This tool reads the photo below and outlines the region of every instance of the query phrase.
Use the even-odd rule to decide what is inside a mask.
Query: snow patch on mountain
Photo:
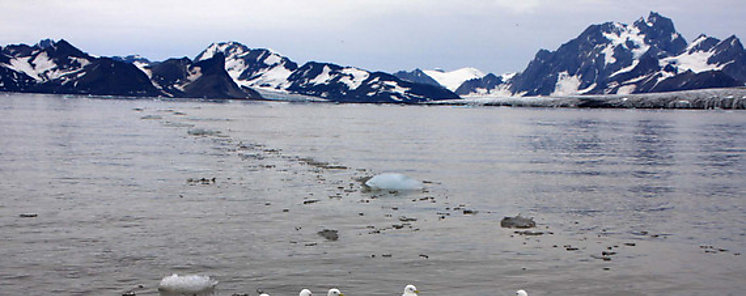
[[[341,72],[343,75],[339,81],[346,84],[349,89],[356,89],[361,86],[366,79],[370,76],[369,72],[355,68],[350,67],[344,68]]]
[[[621,46],[629,50],[633,53],[633,58],[637,59],[650,49],[650,45],[645,40],[645,35],[641,33],[640,29],[635,26],[628,26],[628,25],[616,22],[612,31],[613,32],[602,32],[603,36],[611,42],[602,52],[605,54],[605,61],[607,65],[616,62],[616,58],[613,57],[614,48]]]
[[[441,70],[423,70],[423,72],[432,78],[444,87],[452,91],[454,91],[462,85],[466,81],[474,79],[478,79],[487,75],[479,70],[475,68],[468,67],[459,69],[453,71],[445,72]]]
[[[321,73],[316,76],[307,83],[312,84],[316,84],[314,85],[322,84],[326,84],[331,80],[332,76],[330,75],[331,71],[330,67],[326,65],[324,65]]]
[[[557,80],[554,92],[551,93],[550,96],[564,96],[578,93],[578,89],[582,82],[582,78],[577,75],[571,75],[566,71],[558,74]]]

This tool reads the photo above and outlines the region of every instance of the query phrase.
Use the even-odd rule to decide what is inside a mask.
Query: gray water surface
[[[102,99],[16,94],[0,96],[0,241],[0,285],[3,295],[119,295],[142,284],[136,295],[157,295],[158,280],[173,273],[204,273],[220,280],[219,294],[252,293],[259,287],[272,295],[295,295],[304,287],[322,296],[329,287],[338,287],[347,295],[400,295],[405,284],[416,284],[423,296],[443,294],[478,295],[512,295],[516,289],[527,289],[530,295],[741,295],[744,287],[746,232],[746,117],[743,112],[603,110],[440,107],[229,102],[224,103]],[[406,193],[363,192],[355,179],[383,172],[401,172],[426,182],[426,190]],[[524,236],[499,226],[500,218],[518,214],[535,217],[541,236]],[[330,242],[316,233],[324,229],[338,230],[339,240]]]

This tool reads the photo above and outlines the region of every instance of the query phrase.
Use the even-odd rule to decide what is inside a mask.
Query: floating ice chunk
[[[158,290],[161,296],[204,296],[215,295],[215,288],[219,281],[210,278],[209,276],[197,275],[190,275],[180,276],[176,274],[173,274],[162,279],[159,285]]]
[[[416,296],[420,293],[419,292],[415,286],[410,284],[405,287],[404,291],[402,296]]]
[[[376,175],[364,182],[364,185],[371,190],[417,190],[422,188],[422,184],[421,182],[402,174],[396,173],[384,173],[382,174]]]

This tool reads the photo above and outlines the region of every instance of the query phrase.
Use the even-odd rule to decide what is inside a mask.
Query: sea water
[[[44,95],[11,94],[0,96],[0,289],[4,295],[119,295],[130,290],[139,295],[157,295],[159,279],[172,274],[203,274],[219,280],[218,294],[267,292],[272,295],[295,295],[304,287],[321,294],[335,286],[348,295],[399,295],[406,284],[416,284],[423,296],[442,294],[477,295],[510,295],[523,288],[531,295],[741,295],[746,267],[743,254],[746,243],[746,117],[742,111],[666,111],[322,104],[262,102],[211,102],[109,99]],[[389,171],[423,181],[424,189],[411,192],[368,192],[358,180]],[[526,233],[500,227],[501,218],[518,214],[536,219],[537,227]],[[336,241],[318,234],[325,230],[337,230]]]

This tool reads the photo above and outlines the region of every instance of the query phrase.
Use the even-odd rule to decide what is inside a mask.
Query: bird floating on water
[[[327,296],[344,296],[344,295],[340,290],[336,288],[333,288],[329,290]]]
[[[402,295],[403,296],[416,296],[420,293],[419,292],[415,286],[410,284],[406,286]]]
[[[312,296],[312,292],[308,289],[302,289],[299,294],[299,296]]]
[[[517,290],[516,292],[516,296],[528,296],[527,292],[525,290],[521,289],[522,290]]]

